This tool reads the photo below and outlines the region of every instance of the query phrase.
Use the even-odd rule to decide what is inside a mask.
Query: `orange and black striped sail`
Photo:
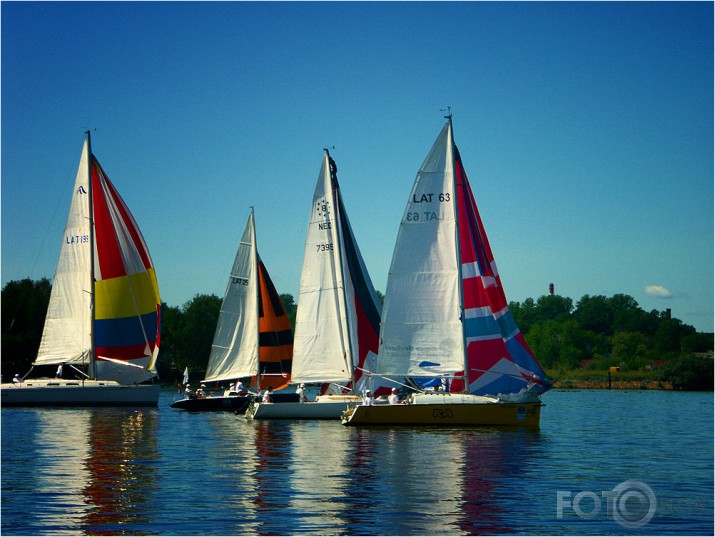
[[[293,335],[284,305],[259,255],[258,260],[259,292],[259,354],[260,386],[262,390],[271,386],[275,389],[279,389],[288,385],[291,380],[291,369],[293,350]]]

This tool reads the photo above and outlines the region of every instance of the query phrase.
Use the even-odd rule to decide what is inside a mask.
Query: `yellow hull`
[[[430,425],[453,426],[515,426],[531,428],[539,428],[541,402],[516,403],[494,402],[492,403],[455,404],[451,403],[385,405],[381,404],[370,406],[361,405],[350,408],[341,417],[342,424],[347,426],[362,425]]]

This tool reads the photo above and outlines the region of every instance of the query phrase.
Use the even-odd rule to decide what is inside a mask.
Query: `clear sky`
[[[417,171],[443,124],[443,107],[452,106],[455,134],[509,299],[539,298],[553,281],[557,293],[577,301],[584,295],[631,294],[645,310],[671,308],[674,316],[702,331],[713,331],[713,6],[712,2],[398,3],[207,3],[38,3],[2,2],[2,281],[53,276],[85,131],[92,128],[94,152],[134,213],[152,253],[164,302],[180,307],[200,292],[221,295],[251,206],[255,207],[259,250],[279,292],[297,296],[308,217],[324,147],[333,147],[346,207],[375,287],[384,292],[398,225]]]

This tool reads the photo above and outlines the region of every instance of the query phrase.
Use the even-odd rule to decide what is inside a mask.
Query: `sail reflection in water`
[[[262,421],[252,423],[255,433],[257,461],[252,475],[254,480],[255,529],[261,534],[291,533],[300,528],[311,528],[314,534],[355,534],[356,526],[375,534],[434,534],[513,533],[516,529],[503,509],[511,502],[522,500],[511,493],[499,490],[503,472],[513,472],[515,477],[527,475],[531,450],[517,444],[524,441],[526,446],[538,442],[539,432],[475,429],[471,430],[367,429],[363,428],[343,430],[328,422],[298,422]],[[517,457],[517,467],[508,462],[511,457]],[[270,512],[280,513],[280,517],[265,516]]]
[[[53,409],[14,409],[12,414],[3,414],[3,459],[21,468],[13,470],[13,480],[2,479],[4,513],[13,512],[17,509],[26,515],[10,529],[3,524],[3,533],[35,533],[39,530],[55,534],[107,533],[100,528],[111,528],[130,523],[134,525],[144,523],[143,514],[149,512],[146,505],[153,487],[155,470],[145,463],[158,459],[155,433],[157,409],[132,410],[124,409]],[[8,435],[17,436],[20,423],[25,441],[18,444],[7,440]],[[23,532],[22,521],[27,521],[28,526]]]
[[[84,517],[83,524],[85,528],[98,528],[118,526],[128,524],[148,524],[152,521],[147,518],[151,510],[146,503],[151,500],[151,491],[156,480],[156,464],[159,458],[155,433],[157,418],[157,410],[114,410],[100,409],[91,411],[89,433],[89,454],[85,463],[88,479],[81,493],[90,508]]]

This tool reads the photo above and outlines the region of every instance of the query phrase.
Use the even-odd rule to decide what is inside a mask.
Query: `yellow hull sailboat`
[[[342,416],[343,425],[387,424],[428,425],[495,425],[539,427],[541,403],[539,396],[549,388],[550,384],[511,315],[492,253],[459,152],[453,140],[451,113],[417,174],[400,226],[388,278],[380,332],[380,345],[373,369],[367,373],[375,387],[362,404],[350,408]],[[398,403],[393,386],[410,384],[416,391]],[[378,396],[393,391],[391,404],[375,404],[373,394]]]

